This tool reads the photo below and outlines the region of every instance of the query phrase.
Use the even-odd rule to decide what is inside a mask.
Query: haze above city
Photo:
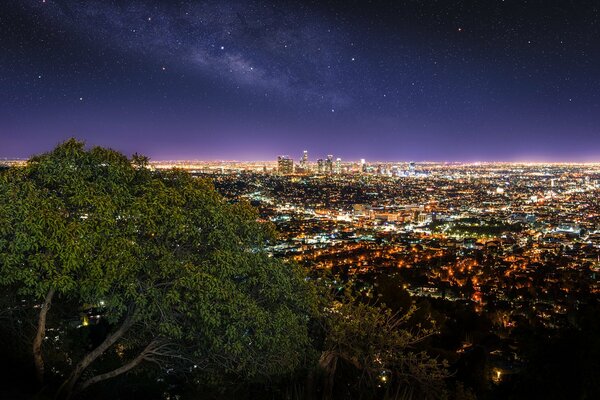
[[[600,51],[599,6],[593,1],[384,2],[286,1],[111,1],[25,0],[0,3],[0,157],[23,158],[50,148],[69,137],[131,153],[143,153],[155,160],[191,159],[214,160],[273,160],[282,153],[296,159],[308,148],[312,161],[330,154],[345,160],[436,161],[600,161]]]

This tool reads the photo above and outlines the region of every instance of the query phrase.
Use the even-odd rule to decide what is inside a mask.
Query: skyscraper
[[[335,173],[337,174],[341,174],[342,170],[341,162],[341,158],[337,157],[339,158],[336,158],[335,167]]]
[[[300,162],[300,167],[305,170],[307,169],[308,165],[308,151],[306,150],[304,150]]]
[[[288,174],[292,174],[294,171],[294,164],[292,159],[291,159],[287,156],[278,156],[277,162],[278,168],[278,172],[285,175]]]
[[[331,154],[327,156],[326,163],[326,173],[331,174],[333,173],[333,154],[332,156]]]

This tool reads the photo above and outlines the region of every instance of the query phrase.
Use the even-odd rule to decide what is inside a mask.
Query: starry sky
[[[48,149],[72,136],[94,145],[109,146],[129,154],[140,151],[154,159],[269,160],[283,153],[297,159],[306,148],[312,160],[330,153],[345,160],[438,161],[600,161],[600,2],[583,0],[387,1],[296,1],[10,0],[0,1],[0,157],[25,157]]]

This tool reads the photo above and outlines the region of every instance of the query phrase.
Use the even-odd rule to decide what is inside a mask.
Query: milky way
[[[377,1],[322,2],[25,0],[3,2],[0,8],[1,75],[0,80],[0,156],[27,156],[72,135],[127,151],[145,152],[156,158],[271,158],[280,153],[295,155],[307,148],[315,157],[331,153],[347,158],[414,160],[542,160],[600,160],[600,73],[598,6],[594,2],[520,1],[459,2]]]
[[[103,1],[41,3],[37,0],[30,5],[54,25],[81,37],[88,37],[109,47],[138,54],[166,70],[197,72],[224,79],[228,85],[244,85],[286,96],[299,96],[308,101],[318,100],[336,106],[345,102],[343,93],[339,93],[333,82],[335,74],[330,67],[344,61],[343,38],[326,27],[317,15],[303,12],[301,8],[289,13],[283,8],[258,3],[220,2],[185,3],[178,7],[138,1],[112,3]]]

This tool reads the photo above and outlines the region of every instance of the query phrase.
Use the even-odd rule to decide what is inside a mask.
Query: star
[[[460,131],[474,110],[495,106],[518,110],[531,99],[518,96],[521,82],[530,75],[526,90],[539,90],[539,109],[557,109],[555,118],[568,117],[572,125],[589,123],[575,118],[578,108],[562,107],[565,101],[587,109],[598,103],[594,90],[578,90],[594,77],[585,71],[599,61],[587,24],[567,23],[587,11],[593,14],[593,7],[571,7],[550,15],[541,15],[535,6],[523,5],[522,24],[509,20],[514,10],[467,6],[460,8],[432,5],[432,16],[422,15],[423,8],[400,5],[396,8],[404,16],[395,16],[383,2],[365,2],[365,6],[333,7],[335,14],[304,2],[298,6],[259,7],[239,0],[227,5],[212,1],[196,8],[191,1],[178,1],[181,7],[162,7],[160,1],[133,1],[132,7],[123,7],[118,1],[69,1],[29,0],[16,7],[34,16],[26,21],[43,23],[45,29],[74,39],[63,43],[27,27],[20,27],[21,19],[7,19],[6,40],[15,44],[6,49],[9,67],[26,66],[28,70],[14,75],[9,94],[25,103],[40,96],[61,101],[57,106],[76,107],[72,101],[86,101],[78,91],[83,90],[93,95],[87,108],[115,95],[130,99],[150,91],[137,113],[118,115],[132,125],[147,110],[163,107],[163,93],[180,102],[184,111],[187,104],[198,104],[202,109],[210,104],[245,115],[245,107],[254,97],[256,113],[248,116],[254,124],[273,111],[278,124],[292,124],[299,131],[322,121],[333,124],[330,135],[339,135],[348,117],[374,124],[391,136],[397,121],[406,118],[406,125],[419,128],[421,119],[430,120],[431,136],[444,129],[439,121],[456,120],[450,129]],[[18,104],[0,107],[0,132],[4,123],[3,115],[27,109]],[[524,113],[518,113],[520,130],[534,117]],[[426,149],[445,155],[442,141]],[[77,84],[63,85],[64,76],[78,76]],[[472,11],[480,18],[473,27],[465,12]],[[537,40],[544,34],[555,32],[552,40]],[[295,117],[310,112],[314,122]],[[0,1],[0,16],[8,5],[13,2]],[[410,27],[413,42],[398,40],[405,37]],[[338,105],[343,113],[329,118],[325,112],[336,113]],[[173,111],[193,119],[173,105]],[[486,119],[486,115],[476,115],[477,123]],[[234,127],[223,127],[234,136]],[[1,75],[0,88],[5,81],[8,77]],[[582,127],[581,139],[589,133]],[[126,101],[115,101],[115,109]],[[402,21],[411,21],[410,26],[403,26]],[[485,105],[476,103],[483,96]],[[187,90],[188,85],[202,90]]]

